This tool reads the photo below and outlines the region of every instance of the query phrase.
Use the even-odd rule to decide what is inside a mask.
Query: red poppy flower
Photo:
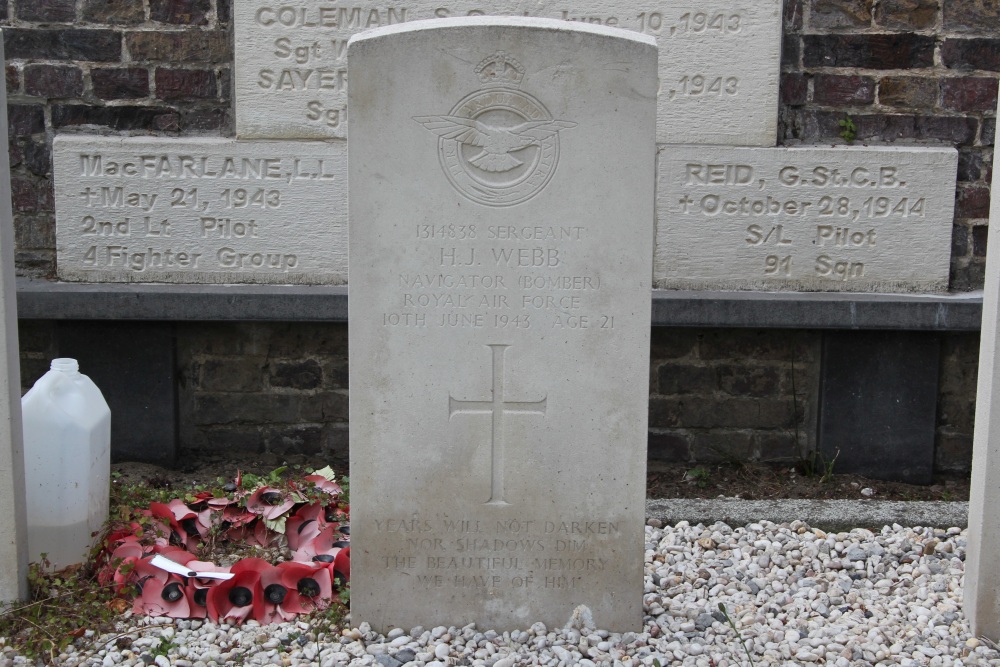
[[[338,552],[333,563],[333,569],[335,577],[338,582],[338,586],[342,586],[350,580],[350,546]],[[343,577],[343,582],[340,582],[340,577]]]
[[[166,503],[151,502],[147,513],[153,525],[156,544],[163,546],[169,545],[180,546],[185,546],[188,538],[187,532],[176,519],[173,511]]]
[[[281,572],[281,581],[288,591],[284,606],[287,611],[297,613],[305,613],[324,608],[329,605],[332,598],[332,582],[329,569],[321,563],[306,563],[290,561],[278,565],[277,569]]]
[[[306,543],[317,537],[326,526],[325,509],[322,505],[315,503],[301,506],[287,521],[285,532],[289,548],[293,552],[298,550]]]
[[[342,540],[342,535],[337,524],[328,524],[311,540],[303,542],[292,554],[292,561],[309,562],[321,555],[335,556],[337,551],[348,543]]]
[[[257,519],[257,515],[247,511],[246,509],[234,505],[230,505],[225,507],[222,514],[222,523],[226,528],[239,527]]]
[[[265,524],[261,521],[257,521],[252,524],[229,529],[226,534],[226,539],[232,542],[239,542],[253,546],[266,547],[271,546],[279,536],[279,534],[267,528]]]
[[[332,481],[321,475],[314,474],[303,477],[304,481],[311,482],[319,489],[335,497],[341,495],[342,489],[337,483]]]
[[[295,618],[297,612],[288,610],[287,605],[291,600],[290,596],[291,590],[283,583],[281,570],[274,566],[269,566],[260,572],[260,584],[261,594],[254,598],[254,619],[263,624],[286,622]]]
[[[209,618],[215,622],[224,623],[241,623],[252,616],[254,611],[254,600],[262,594],[260,583],[261,572],[272,566],[265,561],[257,558],[247,558],[236,562],[230,570],[235,576],[212,587],[207,594],[207,611]]]
[[[295,505],[295,501],[291,495],[272,487],[264,486],[255,490],[247,500],[246,507],[247,511],[262,516],[266,519],[271,520],[278,519]]]
[[[116,586],[116,591],[120,594],[126,592],[130,584],[136,583],[135,567],[146,554],[144,547],[135,539],[121,542],[111,555],[108,564],[98,575],[98,580],[102,585],[114,582]]]
[[[196,507],[200,505],[205,504],[210,500],[214,499],[215,497],[213,493],[209,491],[200,491],[193,494],[189,494],[187,497],[189,506]]]
[[[213,497],[206,500],[205,503],[208,507],[215,509],[222,509],[232,504],[237,501],[227,498],[229,497]]]
[[[136,582],[135,568],[139,561],[138,557],[126,557],[118,561],[116,567],[110,568],[99,576],[99,583],[106,585],[114,581],[116,594],[121,595],[130,591],[132,584]]]
[[[135,600],[133,607],[133,612],[154,616],[169,616],[175,618],[189,618],[191,612],[190,603],[186,594],[184,580],[176,575],[170,573],[165,580],[154,578],[146,579],[142,586],[142,592]]]

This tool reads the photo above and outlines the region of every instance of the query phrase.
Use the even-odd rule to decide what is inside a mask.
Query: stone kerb
[[[997,567],[996,556],[1000,551],[1000,527],[995,512],[1000,503],[1000,379],[1000,271],[1000,243],[994,242],[988,245],[981,331],[980,358],[977,385],[972,470],[969,510],[969,532],[965,574],[964,609],[974,635],[984,635],[996,642],[1000,639],[1000,571]],[[995,233],[1000,227],[1000,196],[993,193],[990,210],[990,227]],[[994,151],[994,175],[1000,165],[1000,152]]]
[[[648,372],[655,118],[656,52],[652,39],[630,32],[538,18],[444,19],[383,29],[355,37],[350,46],[350,248],[349,353],[353,540],[365,546],[352,552],[352,616],[377,628],[446,625],[471,621],[503,632],[540,622],[561,626],[583,605],[599,627],[625,631],[641,627],[643,505],[648,409]]]

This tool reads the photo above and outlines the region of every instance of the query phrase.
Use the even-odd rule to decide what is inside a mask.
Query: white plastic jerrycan
[[[109,511],[110,449],[110,410],[100,391],[88,377],[80,373],[76,359],[61,358],[52,360],[50,369],[22,398],[22,407],[29,560],[37,563],[44,552],[55,569],[85,561],[93,541],[92,534],[101,530]]]

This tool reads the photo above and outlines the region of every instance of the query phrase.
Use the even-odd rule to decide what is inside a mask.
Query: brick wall
[[[12,184],[18,269],[21,274],[43,276],[55,274],[54,208],[51,175],[51,141],[54,133],[69,131],[100,132],[133,131],[166,135],[232,135],[230,80],[232,53],[230,34],[230,0],[0,0],[0,11],[5,43]]]
[[[821,335],[817,332],[776,330],[682,329],[657,328],[653,330],[651,356],[649,459],[658,461],[729,461],[750,460],[793,461],[801,459],[815,444],[815,436]]]
[[[230,0],[0,0],[0,18],[6,42],[12,177],[18,273],[46,277],[54,273],[54,220],[50,149],[54,132],[150,132],[163,135],[232,135]],[[855,142],[890,141],[955,145],[960,153],[952,247],[951,288],[960,292],[982,287],[1000,54],[1000,3],[993,0],[786,0],[778,142],[843,142],[841,122],[849,117],[857,127]],[[650,456],[672,460],[795,459],[807,452],[814,441],[821,333],[805,331],[683,330],[654,330],[651,367]],[[243,324],[177,325],[183,446],[277,451],[346,451],[346,328],[340,324]],[[975,334],[943,336],[937,446],[939,468],[963,469],[969,466],[978,344]],[[22,325],[23,382],[27,387],[46,369],[55,348],[51,323],[33,322]]]
[[[346,457],[348,408],[347,326],[343,324],[234,324],[180,325],[177,332],[178,362],[181,369],[180,388],[180,435],[185,446],[218,450],[268,451],[283,455],[295,453],[312,454],[324,452]]]
[[[929,142],[956,146],[960,152],[955,222],[953,230],[951,288],[959,292],[982,288],[997,96],[1000,73],[1000,4],[993,0],[786,0],[782,72],[779,141],[840,141],[841,122],[849,116],[857,128],[855,143],[871,141]]]

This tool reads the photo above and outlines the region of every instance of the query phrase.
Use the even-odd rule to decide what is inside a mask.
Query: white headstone
[[[28,596],[27,573],[28,564],[22,429],[21,423],[20,374],[14,260],[14,237],[8,152],[6,89],[0,86],[0,319],[3,323],[1,343],[4,363],[0,366],[0,509],[0,575],[0,604],[23,599]],[[0,63],[4,63],[3,38],[0,34]]]
[[[346,132],[347,96],[346,44],[350,36],[364,30],[416,20],[473,15],[522,15],[622,28],[654,36],[659,44],[659,105],[656,139],[662,143],[683,143],[773,146],[776,140],[782,28],[780,0],[685,0],[668,4],[626,0],[583,0],[572,5],[551,0],[453,0],[448,3],[381,4],[367,0],[347,5],[309,0],[242,0],[234,4],[236,131],[239,138],[343,138]]]
[[[55,138],[53,152],[56,199],[57,264],[59,279],[70,281],[110,282],[338,284],[346,281],[346,148],[342,142],[242,142],[217,138],[128,138],[64,135]]]
[[[481,628],[512,629],[538,621],[561,626],[583,605],[599,627],[621,631],[641,628],[644,499],[649,347],[656,54],[652,39],[617,30],[538,19],[447,19],[374,31],[352,40],[350,171],[350,401],[353,540],[364,547],[352,552],[352,618],[380,628],[479,623]]]
[[[991,236],[987,251],[976,406],[968,527],[968,542],[965,567],[964,610],[974,636],[985,636],[994,641],[1000,641],[1000,569],[997,565],[997,556],[1000,552],[1000,521],[995,513],[1000,506],[1000,383],[1000,356],[998,352],[1000,328],[1000,237],[995,233],[1000,227],[1000,197],[994,176],[994,189],[991,200],[990,221]],[[1000,167],[1000,151],[995,150],[993,174],[997,174]]]
[[[695,146],[662,146],[659,151],[656,255],[654,270],[654,286],[667,289],[858,291],[869,292],[916,292],[948,290],[957,154],[953,147],[828,147],[734,148]]]

